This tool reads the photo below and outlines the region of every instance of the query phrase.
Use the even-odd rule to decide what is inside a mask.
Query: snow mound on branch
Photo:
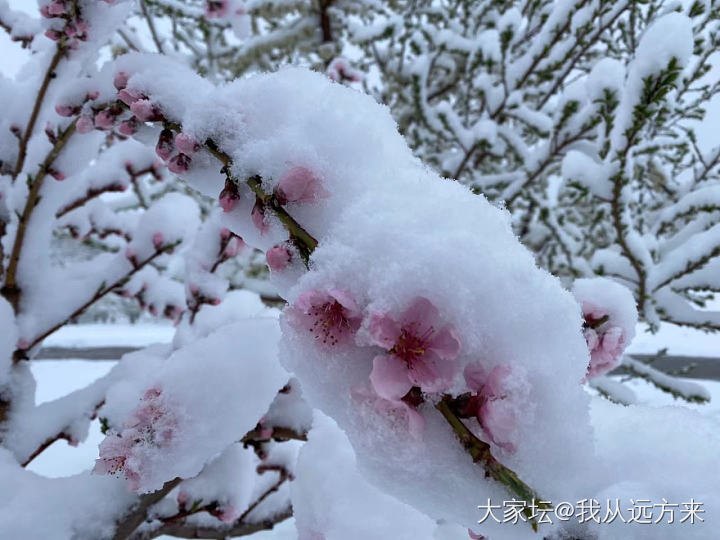
[[[0,475],[4,497],[0,510],[0,528],[3,538],[21,538],[25,540],[42,540],[66,538],[110,538],[114,532],[116,521],[125,508],[133,503],[134,496],[126,492],[119,483],[105,477],[94,477],[87,473],[65,478],[45,478],[22,468],[9,451],[0,448]]]
[[[116,434],[137,429],[135,420],[149,414],[147,409],[153,407],[152,414],[160,413],[162,421],[154,420],[152,424],[162,426],[163,432],[136,446],[126,449],[132,468],[131,475],[126,474],[138,492],[154,491],[174,477],[190,478],[198,474],[206,463],[255,427],[259,418],[267,411],[277,393],[288,381],[288,375],[277,361],[278,322],[273,318],[255,318],[225,326],[210,335],[174,352],[165,360],[155,364],[149,377],[144,368],[126,374],[137,378],[114,386],[108,393],[106,406],[100,414],[108,416]],[[152,395],[148,396],[148,380],[151,384]],[[128,424],[128,418],[133,418],[134,425]]]
[[[371,538],[391,538],[395,540],[423,540],[432,538],[435,523],[431,519],[405,504],[379,491],[362,477],[357,468],[354,452],[347,438],[331,419],[316,410],[307,443],[301,449],[296,470],[297,478],[291,485],[291,491],[294,514],[300,538],[323,538],[327,540],[365,540]],[[350,516],[359,517],[347,523]]]

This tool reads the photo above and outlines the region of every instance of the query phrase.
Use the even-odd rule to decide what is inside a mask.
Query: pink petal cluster
[[[162,397],[162,389],[153,386],[143,394],[140,404],[124,423],[122,432],[110,431],[99,447],[100,455],[95,464],[93,472],[97,474],[109,474],[114,475],[122,473],[129,482],[128,487],[132,492],[139,489],[146,465],[143,459],[148,449],[162,449],[170,444],[178,427],[176,418]]]
[[[515,390],[518,386],[511,383],[516,375],[510,365],[501,365],[494,367],[487,376],[484,370],[480,364],[475,363],[467,366],[464,371],[464,375],[468,388],[476,394],[471,400],[471,408],[481,426],[492,442],[510,452],[516,451],[514,441],[517,427]]]
[[[156,250],[161,250],[163,246],[164,242],[164,236],[162,232],[158,231],[152,234],[151,240],[153,245]]]
[[[585,380],[607,373],[619,365],[621,357],[627,345],[625,333],[622,328],[613,324],[611,320],[602,321],[610,315],[599,307],[583,301],[582,308],[585,323],[583,331],[590,353],[590,361],[587,371]]]
[[[324,345],[335,346],[350,343],[353,339],[362,322],[362,314],[356,303],[347,291],[336,289],[329,289],[325,290],[313,289],[302,294],[293,305],[286,309],[285,313],[290,323],[297,328],[307,331],[313,335],[316,340]]]
[[[267,232],[268,226],[265,222],[265,207],[263,203],[258,199],[257,199],[255,204],[251,212],[251,219],[253,223],[260,233],[261,235]]]
[[[172,131],[168,129],[163,129],[160,134],[156,146],[156,153],[163,161],[167,161],[173,154],[175,150],[174,141],[174,137]]]
[[[460,348],[460,342],[452,326],[443,322],[436,307],[425,297],[417,297],[397,319],[385,313],[375,313],[370,316],[369,331],[373,343],[387,349],[387,354],[374,357],[370,379],[374,389],[380,397],[393,401],[401,400],[414,385],[427,392],[441,392],[449,387],[457,371],[457,359]]]
[[[361,71],[352,68],[348,60],[342,57],[337,57],[331,61],[326,71],[327,74],[330,79],[337,82],[347,81],[352,82],[357,82],[362,81],[363,75]]]
[[[191,155],[196,152],[200,150],[201,146],[194,138],[186,133],[182,132],[176,135],[174,141],[175,145],[179,151],[187,155]]]
[[[168,164],[168,168],[172,173],[177,174],[182,174],[188,171],[190,167],[192,160],[190,157],[183,153],[179,153],[171,158]]]
[[[275,272],[283,270],[289,266],[291,259],[291,253],[285,246],[275,246],[266,252],[266,260],[270,269]]]
[[[225,185],[219,196],[219,204],[225,213],[231,212],[235,207],[240,198],[240,196],[237,185],[229,179],[225,181]]]
[[[91,132],[95,126],[92,117],[85,115],[79,117],[76,123],[76,129],[78,133],[82,134]]]
[[[284,174],[281,178],[276,189],[276,196],[281,205],[290,202],[314,202],[328,196],[320,180],[313,172],[304,167],[294,167]]]

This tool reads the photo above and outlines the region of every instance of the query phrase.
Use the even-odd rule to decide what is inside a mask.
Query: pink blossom
[[[220,235],[222,240],[226,240],[229,239],[232,233],[231,232],[228,228],[224,227],[222,227],[220,231]]]
[[[228,258],[235,257],[241,252],[245,245],[245,243],[242,238],[235,236],[229,240],[223,252],[223,257]]]
[[[327,192],[323,189],[321,181],[309,169],[302,167],[294,167],[284,174],[281,178],[276,189],[277,198],[281,205],[290,202],[314,202],[327,196]]]
[[[115,117],[109,110],[105,109],[95,115],[94,123],[96,127],[100,129],[107,130],[112,129],[114,123]]]
[[[39,11],[40,11],[41,16],[45,18],[52,18],[51,14],[49,12],[49,6],[45,5],[47,6],[42,6]]]
[[[470,398],[465,408],[468,416],[475,415],[485,432],[493,443],[511,452],[515,451],[513,440],[516,432],[517,422],[516,413],[517,387],[513,379],[519,375],[508,365],[499,365],[494,367],[488,375],[479,363],[474,363],[467,366],[464,371],[464,375],[468,388],[476,394]]]
[[[301,294],[294,304],[286,309],[285,313],[289,321],[294,327],[310,332],[318,342],[331,346],[350,343],[361,324],[362,318],[361,310],[347,291],[332,288],[325,290],[313,289]]]
[[[163,117],[159,108],[157,105],[148,99],[138,99],[130,104],[130,109],[135,116],[140,120],[144,122],[153,122],[161,120]]]
[[[378,396],[375,392],[364,387],[355,387],[351,389],[351,397],[357,401],[363,402],[371,407],[375,412],[384,417],[394,421],[398,424],[406,428],[411,437],[417,440],[421,439],[424,431],[424,419],[414,406],[409,405],[405,400],[388,400]]]
[[[607,373],[619,365],[622,354],[626,346],[626,338],[625,331],[620,327],[613,324],[605,311],[587,302],[583,302],[582,307],[585,323],[583,331],[590,353],[590,361],[586,375],[585,380]]]
[[[53,16],[57,16],[65,14],[67,11],[65,4],[62,0],[53,0],[48,6],[48,13]]]
[[[128,488],[134,492],[141,487],[142,479],[146,472],[145,460],[149,450],[156,448],[160,454],[173,440],[178,426],[177,418],[165,400],[159,387],[152,387],[145,392],[138,406],[123,424],[123,430],[118,433],[112,429],[100,445],[99,457],[96,461],[93,472],[97,474],[123,474],[128,481]]]
[[[117,96],[119,100],[129,106],[141,99],[141,94],[132,90],[126,88],[119,91]]]
[[[206,18],[222,18],[227,14],[228,10],[229,4],[228,0],[206,0],[205,4],[204,13]]]
[[[167,129],[163,129],[160,134],[156,146],[156,153],[163,161],[167,161],[172,155],[174,151],[173,134],[171,130]]]
[[[261,235],[267,232],[268,226],[265,222],[265,207],[263,203],[258,199],[252,209],[251,214],[251,219],[253,223],[260,233]]]
[[[17,343],[17,348],[21,350],[26,350],[30,347],[30,343],[27,339],[23,338],[20,338]]]
[[[55,180],[60,181],[64,181],[66,178],[65,174],[60,171],[53,169],[49,169],[48,172]]]
[[[234,506],[230,504],[226,504],[220,506],[214,510],[209,513],[218,518],[221,522],[226,523],[232,523],[240,514]]]
[[[373,343],[386,349],[388,354],[375,356],[370,379],[376,392],[383,398],[395,401],[400,399],[408,393],[412,387],[416,386],[427,392],[438,392],[448,389],[457,370],[456,359],[459,353],[460,343],[452,326],[441,321],[436,307],[426,298],[416,297],[397,320],[387,314],[377,313],[370,316],[369,332]]]
[[[95,90],[96,91],[91,91],[87,92],[86,96],[86,100],[91,101],[95,100],[99,97],[100,93],[99,91]]]
[[[79,117],[76,123],[76,129],[78,133],[82,134],[91,132],[94,128],[94,123],[91,117],[86,115],[84,115]]]
[[[81,107],[65,104],[55,104],[55,110],[58,115],[65,117],[69,117],[74,115],[81,111]]]
[[[291,254],[289,250],[282,246],[275,246],[266,252],[266,260],[268,265],[272,271],[282,271],[290,264],[291,258]]]
[[[199,150],[201,146],[194,138],[186,133],[182,132],[176,135],[174,141],[176,146],[179,151],[187,155],[191,155]]]
[[[122,122],[121,123],[118,128],[118,132],[126,136],[132,136],[137,130],[139,125],[136,117],[133,116],[129,119]]]
[[[152,243],[156,250],[158,250],[162,249],[164,240],[164,236],[162,232],[158,231],[152,234]]]
[[[172,173],[177,174],[183,174],[189,170],[192,159],[184,153],[180,153],[171,158],[168,164],[168,168]]]
[[[44,35],[50,39],[54,41],[56,41],[60,39],[63,35],[63,33],[57,30],[53,29],[49,29],[45,31]]]
[[[351,67],[349,62],[346,58],[338,57],[333,59],[328,66],[326,73],[331,80],[338,82],[345,80],[352,82],[358,82],[362,80],[363,76],[362,72]]]
[[[120,71],[115,74],[113,81],[114,86],[118,91],[122,90],[126,88],[129,77],[128,72]]]
[[[186,506],[190,500],[190,498],[188,494],[184,490],[180,490],[177,496],[177,502],[179,507],[182,508]]]
[[[225,213],[231,212],[235,207],[240,198],[240,195],[236,184],[230,180],[226,180],[225,185],[219,196],[219,203]]]
[[[479,410],[478,419],[484,430],[495,444],[511,452],[515,452],[515,446],[512,441],[516,430],[517,422],[514,403],[510,398],[511,377],[514,375],[509,365],[501,365],[495,367],[490,373],[481,392],[481,398],[483,402]]]
[[[191,295],[193,296],[197,296],[199,292],[199,288],[197,284],[191,283],[188,287],[188,289]]]

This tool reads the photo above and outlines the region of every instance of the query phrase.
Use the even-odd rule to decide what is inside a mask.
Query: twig
[[[56,47],[56,51],[51,60],[46,71],[34,103],[30,118],[24,132],[20,138],[18,152],[18,157],[12,177],[13,181],[18,177],[23,168],[27,153],[27,146],[32,133],[49,85],[51,80],[55,77],[55,71],[65,51],[64,42],[59,42]]]
[[[535,491],[521,480],[514,471],[504,466],[492,456],[489,444],[477,438],[453,411],[451,407],[451,398],[445,396],[435,407],[440,411],[472,458],[474,463],[480,462],[488,475],[505,486],[522,500],[527,502],[535,501],[539,506],[543,504]],[[538,526],[529,508],[523,510],[530,520],[533,530],[537,531]]]

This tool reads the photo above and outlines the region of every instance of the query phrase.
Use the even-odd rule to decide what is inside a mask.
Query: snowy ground
[[[155,325],[84,325],[66,327],[47,340],[46,346],[60,347],[143,346],[158,342],[166,342],[171,339],[174,331],[173,326]],[[91,360],[37,360],[30,365],[37,380],[37,401],[42,402],[54,399],[75,389],[85,386],[108,371],[113,366],[113,361]],[[69,447],[64,441],[57,442],[34,460],[28,468],[39,474],[50,476],[69,476],[91,467],[97,455],[97,447],[102,438],[97,420],[91,427],[89,438],[76,448]],[[711,357],[720,356],[720,337],[684,329],[665,327],[655,337],[638,329],[638,335],[630,350],[635,353],[651,354],[663,347],[668,347],[670,354],[693,355]],[[659,391],[644,381],[635,379],[627,383],[636,392],[638,403],[656,406],[672,405],[674,401],[672,397]],[[710,403],[704,405],[682,404],[720,420],[720,381],[701,381],[713,397]],[[251,537],[257,540],[295,540],[297,536],[291,522],[286,522],[274,531],[259,533]]]

